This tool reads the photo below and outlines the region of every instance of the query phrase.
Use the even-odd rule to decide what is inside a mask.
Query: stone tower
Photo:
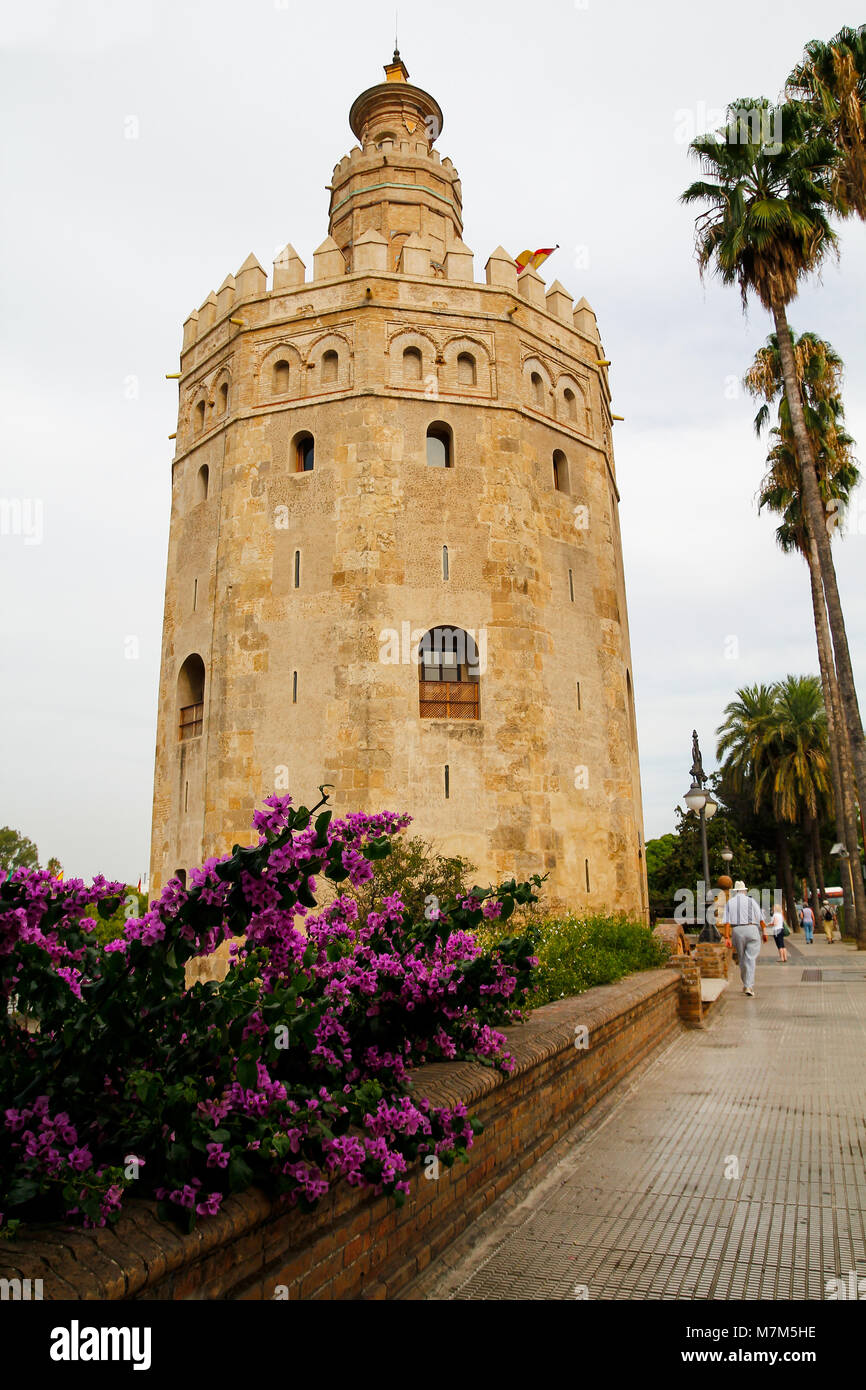
[[[646,914],[640,781],[606,363],[592,308],[495,248],[478,282],[463,233],[461,185],[454,165],[435,150],[443,113],[395,55],[383,81],[359,95],[349,118],[357,142],[331,176],[329,234],[314,253],[311,279],[291,244],[276,258],[272,281],[252,254],[184,323],[166,591],[154,794],[151,891],[208,856],[250,841],[252,808],[277,789],[311,805],[326,782],[336,811],[391,809],[413,814],[413,831],[475,862],[480,880],[547,871],[549,900],[581,910],[604,906]]]

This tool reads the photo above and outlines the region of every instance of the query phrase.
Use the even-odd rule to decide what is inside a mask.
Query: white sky
[[[0,534],[3,676],[0,686],[0,818],[61,859],[68,873],[137,879],[148,863],[157,684],[177,390],[163,375],[176,369],[182,321],[253,250],[269,272],[275,249],[290,240],[306,262],[327,231],[327,184],[334,164],[354,143],[346,118],[353,97],[379,79],[393,47],[393,0],[302,5],[293,1],[43,0],[37,5],[3,3],[2,436],[1,498],[42,502],[43,543]],[[775,550],[771,518],[756,518],[754,500],[765,451],[750,429],[755,404],[731,388],[772,326],[757,304],[744,320],[736,291],[700,284],[692,253],[692,214],[676,201],[696,170],[686,158],[686,139],[715,123],[715,111],[737,96],[776,95],[806,42],[858,21],[849,6],[793,0],[762,6],[730,0],[724,11],[687,0],[471,1],[410,6],[403,1],[399,44],[413,81],[435,94],[446,115],[439,151],[451,156],[463,180],[466,243],[474,250],[476,278],[493,248],[562,244],[541,272],[594,305],[612,368],[618,469],[647,837],[665,833],[688,782],[691,729],[698,728],[708,769],[714,765],[715,730],[737,685],[817,669],[806,567]],[[847,363],[848,425],[856,440],[866,439],[866,344],[862,330],[866,233],[860,224],[842,231],[842,259],[792,307],[792,324],[828,336]],[[836,553],[852,651],[861,683],[864,674],[866,495]]]

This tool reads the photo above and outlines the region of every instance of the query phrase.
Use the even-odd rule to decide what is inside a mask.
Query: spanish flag
[[[558,243],[556,247],[540,248],[534,251],[526,250],[520,253],[515,259],[519,274],[525,269],[530,267],[536,270],[558,247]]]

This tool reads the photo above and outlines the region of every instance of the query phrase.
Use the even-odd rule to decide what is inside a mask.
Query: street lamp
[[[837,842],[831,847],[830,854],[846,861],[847,863],[851,893],[851,901],[854,902],[854,896],[853,877],[851,863],[851,855],[844,844]]]
[[[726,841],[720,852],[720,856],[728,868],[733,858],[733,853]]]
[[[706,827],[707,820],[712,818],[718,808],[718,804],[703,786],[708,779],[703,770],[702,760],[697,733],[693,729],[692,742],[693,761],[690,770],[692,782],[683,799],[688,808],[699,816],[700,823],[704,887],[704,901],[702,909],[703,929],[708,926],[707,904],[710,898],[708,853]]]

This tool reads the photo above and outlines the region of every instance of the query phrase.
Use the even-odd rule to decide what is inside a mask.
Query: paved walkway
[[[809,947],[798,934],[787,965],[781,965],[771,938],[758,963],[755,999],[744,997],[735,967],[729,976],[729,989],[706,1029],[683,1032],[603,1102],[414,1283],[407,1297],[427,1299],[821,1299],[828,1278],[866,1271],[866,955],[838,942],[830,947],[821,933]]]

